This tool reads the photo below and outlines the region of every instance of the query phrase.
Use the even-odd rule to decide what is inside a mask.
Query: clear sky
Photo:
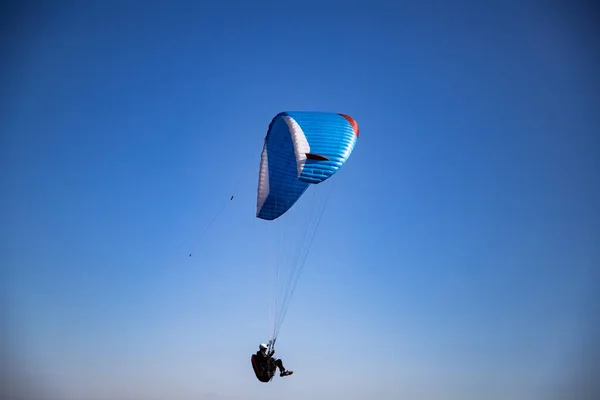
[[[542,7],[520,1],[499,6],[492,2],[388,3],[279,2],[218,3],[91,2],[3,6],[0,75],[0,261],[3,273],[4,373],[16,377],[11,390],[28,400],[450,399],[545,399],[560,393],[591,392],[584,374],[598,365],[597,321],[600,254],[600,98],[597,11],[571,3]],[[277,353],[295,374],[264,386],[255,379],[248,359],[268,334],[266,294],[268,280],[266,225],[255,217],[259,156],[270,119],[282,110],[316,110],[348,113],[359,123],[361,136],[347,164],[332,179],[332,194],[279,338]],[[189,257],[204,228],[225,203],[225,209]]]

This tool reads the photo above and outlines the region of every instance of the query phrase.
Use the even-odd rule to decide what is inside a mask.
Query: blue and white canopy
[[[281,216],[293,206],[311,184],[317,184],[331,177],[342,167],[352,152],[359,136],[359,128],[353,118],[344,114],[321,112],[282,112],[272,119],[265,140],[261,158],[257,202],[257,217],[266,220],[273,220]]]

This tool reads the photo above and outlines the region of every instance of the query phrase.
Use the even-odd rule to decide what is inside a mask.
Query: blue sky
[[[0,122],[1,201],[0,247],[9,369],[23,384],[12,387],[28,398],[108,400],[211,399],[538,399],[578,389],[573,378],[598,361],[594,339],[600,257],[600,196],[598,43],[592,10],[574,6],[537,6],[466,2],[381,5],[366,3],[288,3],[284,1],[252,5],[231,2],[214,5],[129,3],[16,6],[3,11]],[[362,133],[351,159],[332,180],[332,194],[279,338],[277,353],[296,375],[264,385],[254,379],[248,357],[267,336],[267,227],[255,217],[259,154],[270,118],[282,110],[323,110],[353,115]],[[227,207],[188,258],[204,227],[225,203]]]

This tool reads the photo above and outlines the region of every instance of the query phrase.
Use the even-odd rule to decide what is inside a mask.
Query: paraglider
[[[258,380],[264,383],[269,382],[273,377],[278,367],[281,377],[288,376],[294,373],[293,371],[287,370],[284,367],[281,359],[277,359],[273,357],[275,350],[273,349],[268,351],[268,344],[261,344],[258,351],[252,355],[251,360],[254,371]]]
[[[335,174],[345,163],[351,154],[359,136],[358,123],[351,117],[341,113],[297,111],[299,112],[281,112],[272,119],[265,138],[260,162],[257,195],[256,217],[271,224],[277,224],[279,219],[283,220],[280,224],[287,225],[285,232],[275,240],[277,246],[268,246],[269,250],[281,252],[277,258],[274,275],[282,284],[280,293],[274,297],[271,312],[271,338],[268,345],[262,345],[257,353],[252,355],[252,365],[258,379],[262,382],[269,382],[279,367],[281,377],[293,373],[284,369],[281,361],[273,358],[275,344],[284,318],[325,207],[326,201],[316,205],[312,205],[302,198],[309,187],[323,183]],[[297,202],[310,207],[306,213],[302,213],[297,221],[293,221],[288,215]],[[270,225],[269,230],[271,235],[274,227]]]

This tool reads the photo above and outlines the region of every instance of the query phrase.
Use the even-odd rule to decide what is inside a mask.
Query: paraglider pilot
[[[281,359],[277,359],[273,357],[275,351],[273,350],[267,352],[268,348],[267,344],[260,344],[259,349],[251,358],[253,368],[258,380],[265,383],[270,381],[274,375],[278,367],[279,369],[281,377],[292,375],[293,371],[286,370],[283,365]]]

